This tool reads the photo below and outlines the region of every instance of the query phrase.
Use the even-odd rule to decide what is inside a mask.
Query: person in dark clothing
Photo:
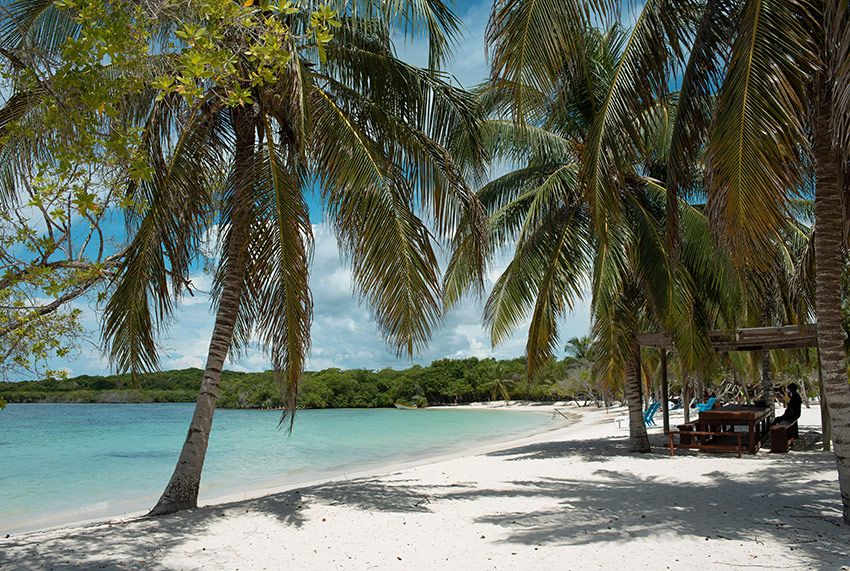
[[[786,408],[783,414],[775,419],[773,424],[788,420],[790,422],[799,419],[801,414],[802,400],[798,392],[798,387],[795,382],[788,385],[790,393],[790,398]]]

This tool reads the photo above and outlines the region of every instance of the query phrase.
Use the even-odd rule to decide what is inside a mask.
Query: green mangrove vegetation
[[[528,382],[525,359],[500,360],[470,358],[466,359],[440,359],[427,366],[416,365],[403,370],[389,369],[374,371],[363,369],[344,370],[335,368],[305,373],[298,401],[299,408],[389,407],[399,400],[407,402],[417,397],[424,397],[429,404],[464,403],[508,397],[548,401],[575,398],[594,400],[597,391],[587,386],[588,376],[583,366],[578,366],[569,358],[562,361],[552,361],[533,383]],[[52,402],[103,403],[195,402],[201,370],[190,368],[141,374],[135,383],[129,375],[81,376],[72,378],[0,383],[0,398],[12,403]],[[252,373],[225,371],[222,376],[219,406],[227,408],[276,408],[286,406],[272,371]]]

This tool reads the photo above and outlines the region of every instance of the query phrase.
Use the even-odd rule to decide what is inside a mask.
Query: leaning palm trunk
[[[639,348],[635,345],[630,353],[631,358],[627,360],[625,372],[626,389],[629,409],[629,427],[630,431],[629,446],[629,452],[649,453],[651,449],[644,423],[642,401],[642,385],[639,367]]]
[[[844,333],[841,317],[841,285],[843,228],[842,223],[842,205],[839,182],[840,169],[833,144],[832,129],[832,93],[827,81],[818,81],[821,92],[816,102],[817,119],[814,132],[814,155],[816,166],[815,222],[816,306],[818,325],[818,347],[820,355],[824,392],[829,415],[832,423],[834,451],[836,458],[843,509],[844,520],[850,524],[850,392],[845,365]]]
[[[246,263],[249,224],[251,215],[249,203],[252,192],[252,178],[250,174],[254,151],[254,127],[246,110],[234,109],[232,113],[236,142],[232,228],[225,259],[220,262],[228,266],[222,283],[221,294],[203,378],[189,430],[173,474],[160,499],[148,515],[159,516],[197,507],[201,476],[211,431],[216,402],[219,393],[222,370],[231,348],[243,290],[244,270]]]

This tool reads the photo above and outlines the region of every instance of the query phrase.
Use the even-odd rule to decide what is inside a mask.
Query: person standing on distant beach
[[[784,421],[792,422],[798,420],[801,414],[802,400],[798,392],[798,387],[796,383],[790,383],[788,387],[791,394],[789,401],[783,414],[775,419],[773,423],[774,424]]]

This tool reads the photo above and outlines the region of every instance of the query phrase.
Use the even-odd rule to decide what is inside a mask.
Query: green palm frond
[[[627,366],[634,357],[632,346],[635,333],[640,329],[636,308],[636,292],[630,292],[624,288],[602,293],[594,300],[591,333],[593,341],[594,359],[592,370],[594,376],[607,386],[622,386]]]
[[[444,239],[458,226],[460,215],[464,212],[483,241],[485,215],[475,195],[467,186],[463,167],[481,163],[485,151],[481,140],[477,102],[432,74],[425,74],[390,56],[365,58],[358,58],[357,62],[371,69],[376,65],[387,73],[361,72],[362,76],[372,78],[362,82],[371,86],[367,89],[356,80],[357,87],[345,85],[333,78],[327,78],[329,87],[324,98],[330,105],[338,108],[337,101],[344,102],[348,113],[357,117],[358,124],[364,124],[364,132],[381,132],[381,144],[374,151],[397,158],[398,167],[413,184],[424,214],[430,214],[437,235]],[[466,165],[458,164],[448,147],[457,143],[458,133],[463,133]],[[378,75],[385,80],[395,73],[399,82],[381,87]]]
[[[29,175],[32,165],[48,157],[42,137],[33,137],[28,134],[26,128],[18,129],[30,125],[38,125],[40,121],[40,109],[38,105],[44,93],[28,91],[26,92],[14,92],[0,109],[0,206],[7,208],[12,207],[19,199],[18,190],[21,181]]]
[[[411,189],[399,178],[386,179],[384,184],[331,198],[332,208],[342,247],[352,261],[354,279],[363,295],[373,308],[378,325],[398,352],[411,355],[425,346],[442,314],[441,294],[438,262],[434,253],[430,234],[420,220],[413,214],[410,198]]]
[[[551,108],[551,97],[550,92],[545,92],[523,83],[502,78],[493,78],[475,87],[473,91],[478,97],[487,116],[492,119],[512,119],[515,102],[520,99],[524,102],[525,110],[522,123],[534,125],[543,125],[548,117],[548,112]]]
[[[670,263],[663,226],[661,222],[664,218],[664,210],[657,201],[653,203],[651,194],[635,190],[627,195],[627,210],[632,236],[629,268],[633,278],[640,286],[644,294],[643,303],[652,314],[665,317],[670,311],[673,283],[673,270]]]
[[[312,302],[308,281],[309,274],[308,267],[312,249],[312,228],[309,217],[309,210],[301,190],[301,181],[297,173],[291,172],[274,139],[274,129],[267,116],[264,122],[265,144],[260,154],[263,162],[259,178],[256,219],[253,225],[251,261],[245,273],[256,286],[246,297],[245,303],[253,318],[260,341],[269,353],[278,382],[286,399],[290,431],[294,420],[295,403],[310,343],[310,330],[312,319]]]
[[[435,70],[440,68],[449,58],[462,30],[462,20],[455,14],[450,5],[440,0],[357,0],[353,2],[343,2],[336,0],[329,5],[336,8],[339,13],[355,16],[358,21],[381,20],[392,32],[399,32],[405,41],[413,41],[424,37],[428,41],[429,54],[428,67]]]
[[[0,5],[0,46],[15,53],[26,53],[22,50],[34,50],[39,57],[56,56],[68,38],[76,35],[80,27],[66,11],[57,8],[52,0],[11,0]],[[29,52],[26,57],[33,56]]]
[[[515,170],[493,180],[483,187],[478,194],[479,201],[489,214],[486,221],[485,238],[488,244],[486,248],[482,248],[479,238],[472,231],[472,227],[466,217],[461,220],[451,244],[451,256],[443,278],[444,304],[446,310],[458,302],[466,292],[471,290],[479,294],[483,293],[484,275],[493,255],[506,246],[513,245],[522,229],[528,209],[536,196],[540,181],[559,169],[559,165],[547,165],[540,167],[531,167]]]
[[[530,86],[540,93],[553,92],[566,60],[582,50],[586,32],[595,16],[607,14],[614,4],[604,0],[587,2],[571,0],[497,0],[494,4],[487,30],[487,40],[490,48],[491,76],[492,81],[503,80],[515,85]],[[531,108],[524,89],[517,89],[512,105],[513,116],[520,122],[525,122]]]
[[[850,7],[847,2],[839,1],[824,2],[823,11],[823,23],[824,45],[827,49],[825,55],[829,64],[826,70],[831,81],[833,92],[834,110],[832,114],[834,123],[831,127],[835,136],[835,142],[845,157],[850,146],[850,24]]]
[[[517,164],[536,163],[558,163],[576,161],[575,143],[547,129],[530,125],[519,125],[511,121],[503,120],[489,120],[484,123],[481,128],[484,147],[488,150],[491,159],[506,161]]]
[[[209,117],[191,117],[181,127],[180,134],[172,148],[164,149],[160,143],[172,137],[174,125],[167,102],[163,101],[154,106],[146,128],[145,138],[151,163],[156,166],[153,177],[130,189],[128,196],[140,206],[128,212],[128,223],[132,229],[132,236],[126,257],[119,269],[114,291],[105,307],[102,333],[108,355],[119,371],[138,372],[155,369],[158,362],[156,337],[173,312],[175,301],[183,292],[204,226],[204,218],[211,202],[211,192],[221,156],[215,121]]]
[[[694,9],[693,3],[673,0],[649,0],[644,6],[628,37],[618,62],[611,75],[594,121],[589,132],[583,157],[582,178],[587,187],[588,200],[600,238],[606,240],[607,228],[619,223],[619,200],[615,194],[625,185],[624,171],[638,162],[641,156],[643,133],[651,129],[646,124],[646,106],[666,91],[667,71],[682,51],[682,43],[690,32]]]
[[[591,248],[586,216],[580,203],[571,206],[547,209],[533,229],[528,228],[518,242],[513,259],[495,284],[485,306],[484,319],[494,345],[502,343],[522,320],[530,316],[531,320],[527,349],[529,373],[533,375],[544,362],[550,358],[557,346],[558,322],[583,294],[589,269],[589,261]]]
[[[362,294],[373,307],[378,325],[399,352],[406,351],[411,354],[425,345],[441,314],[441,297],[438,265],[428,231],[412,211],[414,190],[394,165],[388,161],[377,143],[323,92],[317,92],[313,107],[315,154],[325,193],[331,219],[339,234],[341,246],[351,259],[354,278]]]
[[[741,3],[733,0],[706,0],[698,23],[679,91],[676,118],[671,136],[669,161],[667,167],[667,187],[671,194],[668,198],[668,209],[679,196],[682,190],[687,190],[694,182],[695,164],[706,144],[715,103],[715,97],[722,80],[735,31],[734,26]]]
[[[809,31],[815,25],[802,17],[796,0],[759,0],[746,3],[742,11],[729,70],[718,97],[716,119],[710,136],[707,161],[711,168],[709,211],[721,234],[729,240],[730,249],[738,261],[766,259],[760,255],[770,250],[771,244],[788,215],[788,200],[801,183],[800,148],[805,146],[805,126],[798,111],[805,106],[805,75],[812,65],[814,49]]]

